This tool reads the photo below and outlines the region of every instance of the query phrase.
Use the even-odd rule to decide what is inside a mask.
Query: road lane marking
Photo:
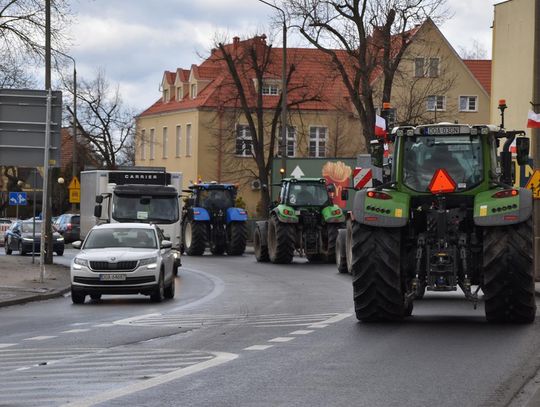
[[[328,326],[327,324],[311,324],[313,325],[309,325],[308,328],[317,328],[317,329],[329,327]]]
[[[89,329],[72,329],[70,330],[63,331],[60,333],[78,333],[87,332],[91,330]]]
[[[353,314],[349,313],[341,313],[343,314],[338,314],[328,319],[321,322],[321,324],[329,324],[338,322],[351,316]]]
[[[187,376],[191,374],[200,372],[209,368],[214,367],[238,358],[237,354],[221,352],[209,352],[215,356],[213,359],[209,360],[156,377],[148,379],[143,382],[133,384],[122,388],[104,392],[98,395],[81,400],[72,402],[65,405],[71,407],[84,407],[93,405],[129,395],[144,390]]]
[[[29,341],[40,341],[50,339],[57,338],[57,336],[35,336],[37,337],[27,338],[22,340]]]
[[[278,337],[270,340],[267,342],[273,342],[282,343],[291,341],[295,339],[294,337]]]
[[[274,346],[272,345],[254,345],[243,349],[246,350],[250,350],[259,351],[268,349]]]
[[[17,343],[0,343],[0,348],[5,348],[17,345]]]
[[[94,328],[107,327],[111,327],[116,325],[113,323],[103,323],[101,324],[93,325]]]
[[[296,330],[298,331],[291,332],[290,335],[306,335],[311,333],[315,331],[311,330]]]

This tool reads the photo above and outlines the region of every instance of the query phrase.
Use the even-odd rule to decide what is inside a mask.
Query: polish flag
[[[386,122],[384,118],[378,115],[376,115],[375,130],[375,135],[379,137],[383,137],[386,136]],[[539,124],[540,126],[540,121]]]
[[[528,113],[528,117],[527,128],[540,128],[540,114],[533,112],[534,111],[529,111]]]

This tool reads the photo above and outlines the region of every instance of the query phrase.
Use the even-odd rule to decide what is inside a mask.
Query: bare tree
[[[374,132],[376,106],[374,77],[383,77],[381,102],[391,101],[392,84],[400,62],[411,41],[415,26],[422,23],[428,18],[438,20],[447,13],[443,9],[446,0],[287,0],[286,2],[291,19],[304,37],[314,46],[329,56],[342,79],[354,107],[358,113],[366,145],[375,137]]]
[[[45,23],[45,2],[42,0],[0,0],[0,48],[9,55],[23,57],[42,57],[44,53]],[[60,48],[66,40],[64,32],[68,25],[70,17],[70,12],[67,0],[51,0],[51,41],[53,48]]]
[[[124,150],[130,150],[134,140],[135,124],[133,110],[124,106],[122,100],[118,86],[111,87],[103,71],[99,71],[95,79],[90,81],[82,80],[77,93],[79,104],[77,126],[83,141],[91,151],[93,155],[100,158],[102,166],[108,169],[113,169],[121,165],[132,163],[132,156]]]
[[[462,46],[458,47],[460,55],[462,59],[478,60],[487,59],[487,51],[483,44],[476,40],[473,40],[469,47]]]
[[[25,70],[25,61],[20,58],[10,54],[5,50],[0,52],[0,88],[30,88],[36,85],[36,80]]]
[[[228,122],[225,140],[221,140],[220,147],[225,150],[225,161],[232,165],[237,178],[241,178],[243,174],[251,179],[256,178],[261,182],[261,208],[267,208],[270,203],[269,175],[278,144],[279,124],[281,109],[281,95],[270,99],[263,95],[263,89],[269,78],[276,79],[281,77],[281,67],[275,57],[276,53],[272,51],[272,46],[267,44],[265,36],[257,36],[245,42],[235,37],[233,45],[218,44],[219,54],[214,52],[214,58],[221,58],[226,64],[229,74],[220,87],[220,105],[228,107],[220,113]],[[320,91],[303,80],[295,78],[296,67],[295,62],[290,62],[286,73],[288,97],[287,104],[289,115],[297,113],[303,103],[321,100]],[[247,129],[242,129],[248,136],[244,138],[239,137],[237,124],[240,117],[247,122]],[[252,158],[253,160],[240,160],[236,157],[239,153]],[[264,209],[260,215],[266,215]]]

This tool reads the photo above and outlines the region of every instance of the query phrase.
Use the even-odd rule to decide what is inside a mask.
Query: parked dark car
[[[38,252],[40,251],[41,228],[43,222],[39,221],[35,221],[35,239],[33,239],[33,220],[19,220],[11,224],[10,228],[5,232],[4,239],[4,246],[6,255],[11,255],[13,250],[18,251],[20,255],[24,255],[33,251]],[[63,237],[57,232],[53,232],[53,251],[59,256],[63,255],[65,246]]]
[[[58,217],[54,223],[54,225],[59,233],[64,237],[65,243],[69,243],[75,241],[80,240],[80,214],[63,214]]]

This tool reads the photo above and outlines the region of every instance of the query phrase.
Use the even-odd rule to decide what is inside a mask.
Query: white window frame
[[[156,144],[155,135],[155,130],[156,129],[152,128],[150,130],[150,142],[149,140],[150,148],[150,155],[149,159],[152,160],[156,159],[155,158],[155,142]]]
[[[460,95],[458,98],[458,106],[459,112],[478,112],[478,96],[476,95]],[[467,108],[463,109],[462,108],[461,102],[463,98],[467,98],[466,101],[466,107]],[[474,109],[469,108],[471,100],[474,100]]]
[[[297,131],[295,126],[287,126],[286,145],[287,143],[286,151],[287,157],[296,157],[297,145]],[[281,127],[280,132],[278,139],[278,148],[277,155],[281,157],[282,153],[281,147],[282,145]],[[290,153],[292,149],[292,154]]]
[[[191,123],[187,123],[186,126],[186,156],[189,157],[192,155],[192,132],[191,134],[192,125]]]
[[[426,104],[426,111],[434,112],[435,111],[446,111],[446,96],[442,95],[430,95],[427,97]],[[433,103],[435,100],[430,100],[430,98],[436,98],[436,107]]]
[[[194,99],[197,97],[197,84],[191,84],[190,86],[190,90],[191,98]]]
[[[146,139],[145,141],[146,133],[146,129],[141,129],[141,133],[140,152],[140,160],[146,160]]]
[[[168,146],[168,129],[167,127],[163,127],[162,138],[162,158],[164,159],[168,158],[167,154]]]
[[[175,135],[176,139],[176,157],[180,157],[181,155],[181,147],[182,135],[181,130],[182,132],[181,125],[177,125],[176,127],[176,131]]]
[[[262,87],[261,88],[261,92],[263,96],[279,96],[279,95],[281,91],[279,84],[273,83],[269,81],[263,81]]]
[[[235,130],[235,155],[238,157],[253,157],[253,141],[252,137],[250,133],[249,125],[245,124],[237,124]],[[237,146],[240,141],[242,144],[242,150],[240,153]],[[249,145],[249,148],[246,147]],[[242,134],[239,133],[242,132]]]
[[[322,157],[322,158],[326,157],[326,151],[328,136],[328,127],[324,126],[309,126],[309,135],[308,156],[311,157]],[[312,143],[316,143],[313,145],[315,146],[314,155],[312,155]],[[324,137],[321,137],[321,130],[324,129]],[[313,129],[316,132],[313,135]]]

